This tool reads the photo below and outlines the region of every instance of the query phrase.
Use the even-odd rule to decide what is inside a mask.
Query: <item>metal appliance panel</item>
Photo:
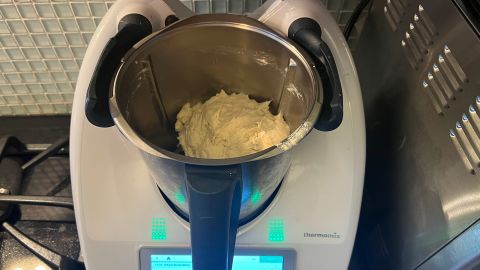
[[[479,38],[451,0],[379,0],[374,2],[357,48],[355,58],[363,92],[367,126],[367,167],[364,198],[359,234],[357,239],[359,247],[366,252],[367,263],[373,269],[411,269],[417,267],[480,217],[480,138],[480,97],[480,45]]]
[[[480,220],[471,226],[441,250],[418,267],[418,270],[454,269],[473,270],[477,269],[480,264],[480,246],[478,243],[478,239],[480,239]]]

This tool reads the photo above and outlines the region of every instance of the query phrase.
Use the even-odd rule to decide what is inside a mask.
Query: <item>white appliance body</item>
[[[362,100],[358,78],[348,45],[336,23],[323,5],[316,0],[270,0],[251,15],[285,36],[291,22],[300,17],[314,18],[322,28],[322,37],[330,48],[336,61],[342,86],[344,112],[342,124],[334,131],[321,132],[314,129],[295,149],[292,164],[275,199],[262,215],[239,229],[236,244],[237,248],[292,249],[296,252],[296,270],[326,269],[347,269],[355,238],[362,196],[365,161],[365,130]],[[181,18],[191,15],[179,2],[168,0],[118,0],[107,13],[94,35],[86,53],[79,75],[72,112],[70,151],[70,162],[75,211],[83,259],[88,270],[126,270],[139,269],[140,261],[139,250],[143,247],[188,248],[190,244],[189,225],[176,215],[166,203],[152,179],[136,147],[125,139],[116,127],[100,128],[89,123],[85,115],[85,104],[86,92],[98,59],[108,40],[116,34],[118,21],[125,15],[131,13],[139,13],[150,19],[154,31],[164,28],[164,20],[168,15],[175,14]],[[271,242],[270,237],[272,220],[283,223],[283,241]],[[161,219],[166,240],[152,240],[152,220]]]

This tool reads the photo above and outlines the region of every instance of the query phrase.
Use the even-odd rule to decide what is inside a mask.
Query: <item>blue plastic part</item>
[[[230,270],[232,267],[236,236],[238,226],[242,194],[242,170],[240,165],[226,166],[202,166],[186,164],[187,192],[189,204],[190,226],[193,270]]]

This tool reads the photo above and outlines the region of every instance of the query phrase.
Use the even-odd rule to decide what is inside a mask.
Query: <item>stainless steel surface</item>
[[[298,48],[256,20],[236,15],[198,15],[181,21],[143,40],[127,53],[112,86],[111,111],[117,126],[127,138],[141,150],[153,177],[166,196],[184,212],[188,214],[188,199],[185,193],[185,163],[207,165],[242,164],[243,194],[240,218],[245,218],[253,214],[270,196],[278,186],[290,165],[290,148],[310,131],[319,114],[323,96],[319,78],[311,63]],[[281,144],[247,156],[228,159],[203,159],[184,156],[179,150],[175,129],[176,115],[185,103],[195,104],[204,101],[218,93],[222,88],[227,92],[242,92],[259,101],[271,100],[271,110],[275,113],[282,112],[291,130],[290,136]]]
[[[480,264],[480,221],[478,221],[469,227],[461,234],[436,254],[423,264],[418,267],[419,270],[453,269],[472,270],[478,269]]]
[[[374,2],[356,51],[355,58],[363,91],[367,128],[367,168],[363,209],[358,239],[361,248],[367,250],[365,256],[371,269],[411,269],[418,266],[460,233],[480,216],[479,137],[480,131],[477,101],[480,91],[480,40],[451,0],[379,0]]]

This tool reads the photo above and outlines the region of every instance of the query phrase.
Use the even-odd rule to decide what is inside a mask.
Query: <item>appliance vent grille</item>
[[[476,96],[475,105],[470,105],[468,109],[468,113],[463,113],[461,121],[456,122],[455,128],[450,130],[450,137],[465,166],[470,173],[475,174],[475,168],[480,168],[480,118],[478,113],[480,110],[480,96]]]
[[[445,109],[450,108],[450,102],[455,99],[455,95],[462,90],[461,84],[467,82],[468,80],[463,70],[447,45],[446,44],[442,53],[439,54],[437,60],[433,63],[432,67],[428,72],[425,79],[423,80],[422,85],[433,104],[435,110],[437,114],[443,114]]]
[[[433,43],[433,37],[438,34],[437,30],[428,14],[426,12],[422,5],[420,4],[414,14],[412,20],[408,23],[408,27],[402,40],[401,39],[401,44],[404,52],[410,64],[414,69],[418,69],[418,65],[424,60],[423,56],[428,54],[430,48]]]
[[[396,31],[405,13],[405,11],[406,3],[402,0],[387,0],[386,4],[384,7],[384,13],[386,17],[388,23],[392,30],[392,31]]]

